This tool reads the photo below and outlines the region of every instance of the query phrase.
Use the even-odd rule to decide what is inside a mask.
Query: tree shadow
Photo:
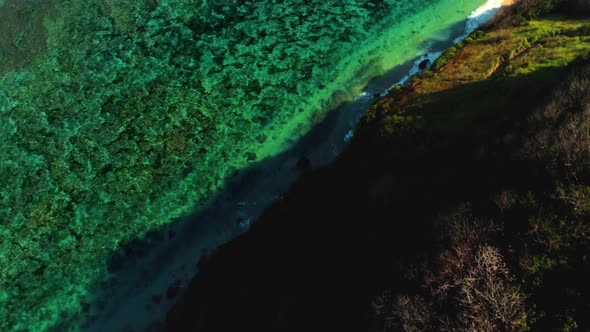
[[[370,330],[372,322],[371,301],[378,292],[387,286],[402,289],[409,287],[403,279],[401,265],[432,251],[435,240],[434,224],[439,214],[452,210],[462,202],[470,201],[479,202],[472,208],[486,215],[493,215],[497,209],[490,202],[490,194],[502,189],[504,185],[527,188],[532,183],[542,186],[540,168],[528,161],[512,158],[518,142],[504,143],[497,138],[513,131],[560,80],[560,71],[534,73],[526,76],[468,84],[437,93],[436,97],[446,108],[436,110],[440,117],[466,111],[474,100],[488,105],[485,110],[471,109],[477,116],[457,118],[465,128],[465,135],[451,135],[432,126],[389,139],[376,139],[367,133],[376,128],[360,128],[361,133],[335,163],[306,174],[292,186],[285,197],[268,208],[250,230],[220,247],[205,261],[178,303],[168,314],[167,331],[353,331]],[[523,83],[545,80],[534,89]],[[497,121],[489,122],[489,110],[495,110]],[[484,132],[473,135],[477,128],[484,128]]]

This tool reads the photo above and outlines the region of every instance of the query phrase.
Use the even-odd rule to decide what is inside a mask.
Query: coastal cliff
[[[168,316],[166,331],[320,331],[525,330],[587,330],[590,326],[588,302],[590,270],[586,254],[590,244],[590,175],[588,150],[590,119],[590,20],[585,16],[589,5],[582,1],[523,1],[504,11],[490,24],[444,52],[430,67],[374,104],[356,129],[348,149],[331,165],[305,174],[283,198],[270,207],[248,231],[199,262],[199,271]]]

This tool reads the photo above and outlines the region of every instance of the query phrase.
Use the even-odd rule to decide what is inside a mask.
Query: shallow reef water
[[[0,147],[0,318],[1,331],[78,331],[83,317],[101,309],[87,306],[97,300],[93,289],[114,284],[109,266],[113,255],[130,241],[165,227],[173,220],[204,208],[240,171],[277,156],[294,147],[335,108],[382,91],[397,80],[389,81],[396,69],[431,51],[439,43],[447,43],[465,31],[465,20],[484,0],[268,0],[254,1],[232,0],[0,0]],[[352,112],[339,133],[327,138],[342,143],[360,113]],[[235,228],[248,224],[252,217],[245,215]],[[225,240],[237,230],[215,233]],[[250,197],[250,201],[271,201],[272,197]],[[315,159],[325,162],[335,156],[323,154]]]

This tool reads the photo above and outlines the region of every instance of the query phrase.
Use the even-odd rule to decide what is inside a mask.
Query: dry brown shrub
[[[390,291],[386,291],[377,297],[373,305],[377,317],[381,319],[379,331],[388,331],[392,330],[397,331],[401,330],[411,332],[425,331],[434,329],[433,323],[433,318],[434,311],[430,302],[426,302],[420,295],[411,296],[406,294],[395,296]]]
[[[472,216],[468,205],[464,205],[448,217],[441,219],[445,226],[444,247],[435,258],[435,264],[424,264],[423,271],[411,275],[422,275],[422,279],[418,280],[423,291],[420,295],[394,294],[390,292],[383,293],[378,302],[383,324],[383,331],[424,331],[429,330],[452,331],[516,331],[522,328],[526,318],[523,302],[517,288],[512,285],[509,271],[499,250],[486,243],[489,234],[495,231],[494,225],[477,220]]]
[[[514,331],[521,328],[525,318],[523,303],[518,290],[509,284],[509,272],[498,249],[487,245],[480,247],[472,265],[468,270],[465,276],[459,280],[460,286],[458,299],[462,309],[460,313],[460,323],[467,331],[496,331],[500,329],[505,329]]]
[[[530,121],[534,129],[525,143],[518,156],[545,162],[549,171],[554,175],[568,173],[574,176],[590,161],[590,66],[582,69],[575,75],[570,76],[562,86],[554,91],[550,101],[541,109],[533,114]]]
[[[501,192],[494,198],[494,202],[496,205],[502,212],[510,208],[514,205],[515,201],[515,198],[513,193],[507,190],[505,190]]]

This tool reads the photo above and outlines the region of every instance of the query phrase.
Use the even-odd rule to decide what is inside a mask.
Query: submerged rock
[[[426,59],[421,62],[420,61],[419,68],[420,70],[424,70],[428,68],[429,67],[431,62],[430,59]]]

